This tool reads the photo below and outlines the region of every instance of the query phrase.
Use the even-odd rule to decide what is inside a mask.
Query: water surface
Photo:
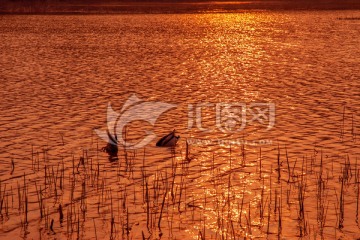
[[[57,208],[60,203],[69,210],[71,181],[79,183],[78,195],[83,197],[82,182],[87,186],[94,181],[76,174],[71,178],[73,157],[77,165],[79,157],[85,155],[88,164],[101,166],[102,176],[114,198],[123,199],[124,185],[132,189],[133,204],[130,208],[130,225],[144,229],[143,200],[140,193],[144,187],[142,168],[155,181],[162,174],[160,180],[179,166],[185,155],[185,139],[211,140],[204,144],[190,145],[191,159],[187,171],[181,168],[189,198],[177,200],[185,206],[190,201],[203,203],[207,195],[214,197],[198,214],[199,221],[194,224],[193,216],[185,214],[171,220],[170,207],[166,207],[166,217],[179,227],[168,226],[163,238],[198,238],[199,228],[207,237],[220,238],[231,227],[223,225],[223,229],[217,229],[215,203],[220,202],[216,186],[227,185],[230,178],[233,186],[234,206],[246,195],[245,203],[253,207],[253,226],[260,230],[237,230],[236,236],[250,235],[256,237],[266,237],[266,227],[259,219],[258,204],[261,179],[266,179],[265,193],[271,194],[269,178],[277,178],[277,154],[280,147],[284,181],[288,180],[285,147],[292,166],[299,171],[303,157],[315,168],[319,166],[321,151],[330,179],[326,201],[329,207],[326,235],[332,239],[338,216],[336,210],[332,210],[340,191],[338,179],[347,160],[354,164],[359,154],[358,142],[360,101],[359,44],[360,22],[337,18],[359,16],[359,11],[276,11],[215,14],[161,14],[65,16],[0,16],[1,111],[0,174],[3,188],[17,201],[18,195],[16,189],[24,173],[34,183],[43,184],[44,166],[65,171],[68,183],[55,199],[52,190],[44,190],[47,197],[50,217],[55,219],[55,237],[69,236],[66,221],[61,226],[57,221]],[[175,128],[181,137],[175,153],[154,147],[156,139],[144,148],[131,152],[131,170],[125,167],[123,152],[118,163],[109,163],[106,154],[96,151],[106,144],[95,134],[94,129],[106,129],[106,110],[109,102],[117,113],[133,93],[143,100],[170,103],[177,106],[161,115],[154,126],[143,122],[134,122],[128,129],[129,138],[141,138],[146,130],[152,130],[160,137]],[[273,103],[276,110],[274,127],[266,131],[266,125],[257,122],[246,126],[242,132],[223,133],[215,125],[214,107],[204,108],[202,123],[210,131],[204,132],[194,126],[190,130],[188,124],[188,107],[201,103]],[[44,220],[40,221],[35,186],[29,186],[27,190],[32,199],[29,207],[33,212],[27,230],[23,229],[19,216],[23,217],[22,210],[13,204],[7,216],[3,214],[0,236],[12,237],[46,235]],[[109,230],[109,212],[99,213],[95,202],[102,202],[104,208],[109,206],[109,202],[97,199],[98,190],[87,187],[88,214],[82,230],[84,240],[93,237],[93,218],[98,228],[98,236],[110,237],[108,230],[101,232],[102,224]],[[295,198],[284,211],[282,236],[286,238],[298,236],[297,217],[290,214],[297,207]],[[312,202],[316,196],[316,174],[309,171],[309,190],[308,225],[317,229],[316,217],[311,220],[317,208]],[[343,234],[350,239],[357,237],[358,227],[354,216],[346,216]],[[356,195],[351,188],[355,186],[349,186],[349,213],[354,214]],[[218,145],[219,140],[240,140],[247,140],[249,144]],[[122,218],[120,212],[116,216],[118,238],[121,234]],[[140,238],[142,229],[130,231],[134,239]],[[271,237],[277,236],[276,215]],[[283,194],[296,188],[284,184]],[[263,171],[259,170],[260,147]],[[16,170],[10,176],[13,161]],[[266,140],[266,144],[255,144],[261,140]],[[226,220],[236,217],[227,215]]]

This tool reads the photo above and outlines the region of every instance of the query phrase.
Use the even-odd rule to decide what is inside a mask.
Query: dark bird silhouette
[[[106,146],[101,149],[103,151],[107,153],[108,153],[110,161],[115,160],[116,160],[118,156],[117,157],[118,152],[118,148],[117,144],[118,142],[116,134],[115,134],[114,138],[107,130],[107,132],[109,139],[109,140]]]
[[[172,132],[165,136],[160,139],[156,144],[156,146],[163,147],[171,147],[175,146],[177,142],[180,137],[175,135],[175,128]]]

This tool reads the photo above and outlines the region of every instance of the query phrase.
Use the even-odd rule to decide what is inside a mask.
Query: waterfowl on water
[[[103,151],[109,154],[110,157],[114,157],[117,156],[118,152],[118,148],[117,143],[118,143],[116,133],[114,137],[108,132],[107,132],[109,139],[109,140],[106,146],[102,148],[102,152]]]
[[[172,132],[165,136],[160,139],[156,144],[156,146],[163,147],[171,147],[175,146],[177,142],[180,137],[175,135],[175,128]]]

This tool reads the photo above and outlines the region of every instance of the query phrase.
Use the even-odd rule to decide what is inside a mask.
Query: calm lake
[[[360,11],[251,11],[239,13],[87,15],[16,15],[0,16],[0,239],[96,239],[232,239],[253,238],[360,239],[358,220],[360,140],[360,21],[354,18],[360,16]],[[138,108],[135,118],[126,128],[126,141],[139,147],[126,149],[119,145],[119,159],[111,162],[101,149],[107,144],[94,130],[106,130],[109,103],[116,114],[115,126],[128,103],[136,100],[154,107]],[[180,138],[175,149],[155,147],[156,141],[174,129]],[[159,103],[173,104],[166,111],[156,112]],[[137,146],[151,131],[153,137],[145,145]],[[157,117],[153,123],[146,121],[153,116]]]

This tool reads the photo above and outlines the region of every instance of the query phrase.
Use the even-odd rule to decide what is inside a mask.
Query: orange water
[[[95,238],[94,224],[98,239],[110,237],[111,197],[117,238],[141,239],[141,232],[155,240],[160,230],[149,231],[146,226],[146,210],[144,206],[142,169],[145,169],[150,182],[167,177],[172,182],[171,174],[176,167],[175,187],[186,189],[186,195],[173,202],[169,188],[161,187],[160,203],[165,193],[166,199],[162,222],[162,239],[198,239],[199,231],[208,238],[216,239],[248,236],[277,238],[279,222],[274,212],[275,196],[282,196],[282,238],[299,237],[297,183],[288,183],[288,168],[285,153],[285,146],[288,153],[290,172],[294,169],[294,181],[302,175],[306,175],[305,218],[311,230],[305,238],[313,238],[320,230],[317,220],[317,181],[320,170],[320,157],[322,151],[326,183],[325,203],[328,207],[324,233],[326,239],[342,236],[348,239],[360,237],[356,216],[356,162],[360,152],[358,144],[360,99],[359,46],[360,21],[338,20],[339,17],[351,17],[359,15],[358,11],[253,12],[232,14],[189,14],[57,16],[0,16],[0,70],[1,118],[0,167],[1,190],[5,192],[4,202],[8,202],[8,214],[3,213],[0,231],[1,238],[51,238],[77,238],[77,230],[69,234],[67,215],[72,206],[78,214],[86,198],[86,213],[79,228],[82,240]],[[133,93],[143,100],[175,104],[173,108],[159,116],[154,126],[141,121],[133,122],[128,129],[129,138],[142,139],[145,130],[152,130],[158,138],[175,128],[181,137],[175,152],[166,149],[154,147],[156,139],[144,148],[129,151],[127,166],[122,148],[119,161],[110,163],[105,154],[96,150],[106,145],[96,134],[93,129],[106,129],[106,110],[109,102],[116,112],[120,112],[124,103]],[[275,105],[275,126],[269,130],[262,123],[247,124],[243,131],[224,133],[215,126],[215,112],[213,107],[203,108],[202,123],[209,131],[203,132],[194,125],[189,129],[189,104],[196,106],[202,103],[244,103],[271,103]],[[341,189],[339,181],[346,160],[350,160],[352,176],[345,188],[345,217],[343,230],[338,230],[337,209]],[[41,221],[35,183],[43,189],[50,220],[54,219],[54,233],[45,228],[46,219]],[[65,167],[65,180],[63,188],[54,194],[54,189],[44,184],[45,165],[49,175]],[[29,222],[24,230],[24,211],[18,207],[18,184],[23,191],[23,174],[25,174],[28,195]],[[267,233],[267,219],[260,219],[261,191],[272,205],[270,234]],[[190,146],[190,164],[183,166],[186,139],[199,139],[208,141]],[[125,216],[121,207],[126,192],[130,230],[128,234],[122,232]],[[83,153],[86,159],[86,165],[73,175],[73,156],[76,167]],[[231,194],[231,205],[219,215],[219,203],[223,204]],[[277,160],[278,146],[280,150],[281,180],[278,184]],[[64,221],[60,224],[57,209],[60,203],[64,209]],[[99,163],[101,179],[95,184],[93,177]],[[160,202],[154,202],[151,209],[159,215]],[[97,198],[105,187],[108,192],[106,200]],[[154,109],[143,112],[144,117],[152,114]],[[228,222],[219,227],[218,218]],[[76,192],[71,205],[71,188]],[[243,197],[245,209],[238,209]],[[228,144],[227,140],[248,142]],[[236,230],[231,230],[231,220]],[[262,167],[260,171],[260,147]],[[246,219],[250,207],[250,219]],[[12,173],[12,159],[15,167]],[[262,140],[267,144],[258,144]]]

